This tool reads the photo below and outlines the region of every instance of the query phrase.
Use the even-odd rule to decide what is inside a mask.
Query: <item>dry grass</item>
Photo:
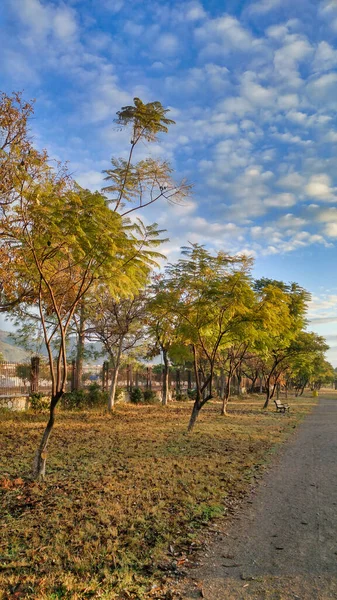
[[[156,406],[119,406],[112,416],[96,412],[59,412],[49,448],[48,476],[44,484],[32,483],[28,478],[33,456],[44,427],[47,415],[19,414],[2,414],[0,429],[3,449],[1,453],[1,513],[2,522],[0,590],[0,599],[29,598],[40,600],[99,598],[161,598],[165,570],[174,565],[183,564],[192,542],[197,539],[203,526],[213,518],[229,514],[249,488],[273,449],[312,407],[312,399],[291,400],[293,408],[290,416],[263,411],[261,398],[230,403],[230,416],[224,418],[219,415],[219,404],[211,403],[205,407],[192,434],[186,435],[186,427],[191,407],[190,403],[174,404],[167,408]]]

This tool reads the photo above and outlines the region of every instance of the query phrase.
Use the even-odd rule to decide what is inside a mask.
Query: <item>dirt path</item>
[[[241,509],[237,519],[211,542],[198,568],[191,570],[191,576],[195,583],[187,586],[183,597],[187,599],[202,597],[208,600],[239,600],[249,598],[275,600],[295,599],[304,600],[329,600],[337,598],[337,396],[321,397],[318,405],[279,454],[255,492]]]

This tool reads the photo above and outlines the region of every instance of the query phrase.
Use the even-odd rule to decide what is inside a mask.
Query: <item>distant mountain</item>
[[[29,358],[30,354],[26,351],[19,347],[15,345],[14,340],[10,336],[9,332],[0,330],[0,353],[3,356],[3,360],[10,362],[25,362]]]

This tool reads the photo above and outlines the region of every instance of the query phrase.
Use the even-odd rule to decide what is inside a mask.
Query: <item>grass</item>
[[[3,413],[0,426],[0,436],[4,443],[0,458],[0,472],[4,474],[0,482],[2,534],[0,552],[0,599],[31,598],[42,600],[99,598],[104,599],[124,599],[165,598],[165,579],[171,569],[184,564],[192,543],[196,545],[201,538],[202,528],[211,520],[231,513],[259,474],[275,445],[284,440],[291,430],[311,408],[315,400],[301,399],[291,400],[292,410],[289,416],[262,410],[262,399],[253,398],[229,403],[230,415],[226,418],[219,416],[220,405],[215,402],[205,406],[192,434],[185,434],[191,403],[176,403],[166,408],[159,406],[118,406],[113,416],[93,411],[79,412],[59,412],[50,443],[46,483],[38,484],[28,480],[34,454],[46,421],[46,415]]]

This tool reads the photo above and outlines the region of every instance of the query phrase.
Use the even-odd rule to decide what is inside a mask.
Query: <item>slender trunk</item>
[[[84,336],[85,327],[84,304],[84,300],[82,300],[80,314],[80,319],[78,336],[77,347],[76,360],[75,383],[75,390],[77,391],[81,389],[82,385],[83,366],[84,344],[85,334]]]
[[[220,398],[223,399],[224,399],[225,393],[225,379],[224,370],[222,367],[221,372],[221,381],[220,394]]]
[[[51,434],[54,425],[55,417],[55,409],[58,402],[62,396],[64,392],[62,390],[52,397],[50,407],[50,413],[48,422],[44,432],[38,449],[35,456],[34,460],[33,471],[33,475],[34,479],[39,480],[44,480],[45,476],[46,463],[47,459],[47,448]]]
[[[277,386],[277,382],[276,381],[273,385],[272,391],[270,397],[271,400],[274,396],[276,387]]]
[[[194,403],[190,419],[188,427],[188,432],[191,432],[194,426],[197,419],[202,406],[198,398],[197,398]]]
[[[300,394],[298,395],[302,396],[304,392],[305,386],[306,385],[304,385],[301,390]]]
[[[115,399],[117,387],[118,378],[119,370],[119,366],[116,366],[113,370],[112,379],[109,392],[108,401],[108,411],[112,411],[115,405]]]
[[[263,409],[266,409],[268,407],[270,398],[270,378],[268,377],[266,381],[266,399],[264,404]]]
[[[123,341],[124,338],[121,338],[118,348],[117,355],[115,361],[109,393],[108,402],[108,410],[109,412],[113,411],[115,404],[115,400],[118,378],[118,376],[122,351]]]
[[[226,416],[227,414],[227,405],[229,400],[230,394],[231,378],[232,376],[231,371],[228,376],[226,385],[225,390],[225,392],[222,405],[221,414],[222,416]]]
[[[253,393],[254,391],[255,385],[257,378],[257,376],[256,376],[252,378],[252,380],[250,388],[250,393]]]
[[[163,377],[162,398],[162,403],[163,407],[168,405],[169,397],[168,399],[169,391],[169,367],[167,351],[166,349],[162,348],[164,366],[163,373]]]

